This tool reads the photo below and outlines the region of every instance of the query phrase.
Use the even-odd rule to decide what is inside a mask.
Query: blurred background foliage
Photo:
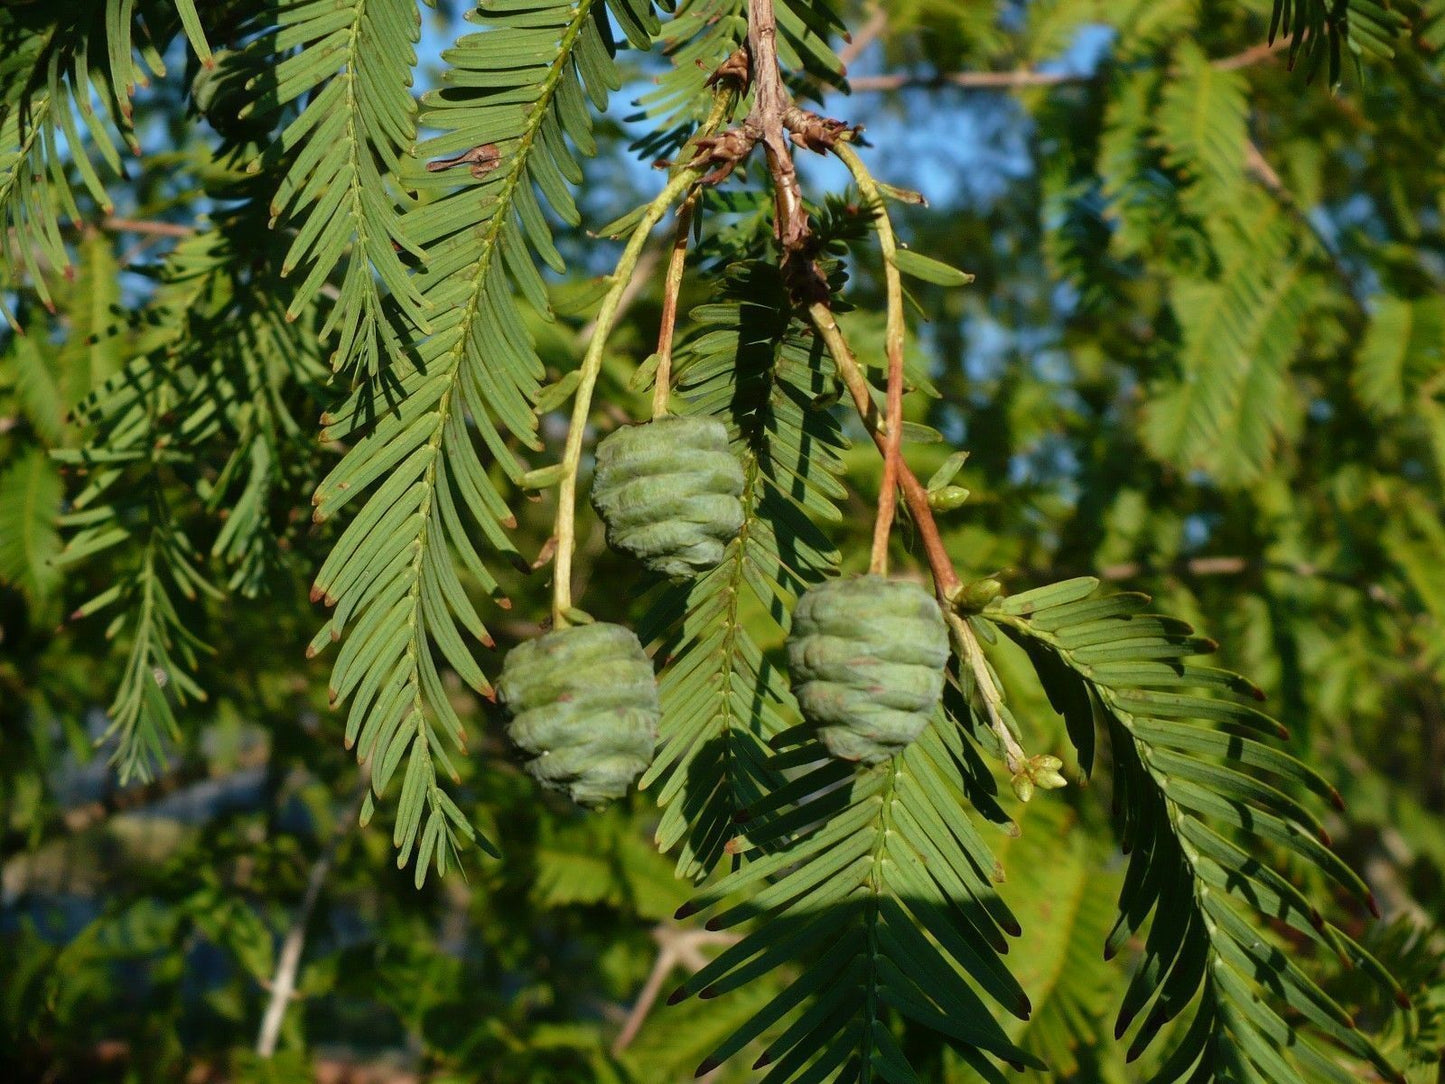
[[[1328,822],[1338,849],[1372,885],[1387,921],[1351,929],[1399,975],[1423,1012],[1420,1034],[1391,1038],[1417,1081],[1437,1081],[1445,1005],[1445,486],[1445,3],[1402,0],[1393,60],[1345,53],[1338,88],[1267,41],[1270,0],[912,0],[848,6],[850,94],[820,90],[823,110],[866,126],[878,175],[929,197],[900,215],[903,236],[978,277],[966,291],[919,286],[914,356],[940,395],[910,408],[947,441],[912,449],[921,476],[963,447],[969,502],[942,518],[948,547],[964,578],[997,575],[1013,590],[1085,573],[1149,594],[1221,643],[1221,664],[1253,676],[1292,735],[1291,749],[1338,785],[1348,810]],[[275,550],[252,554],[224,532],[226,446],[205,450],[197,474],[172,476],[163,500],[206,590],[175,594],[175,624],[193,636],[198,697],[180,703],[159,776],[121,788],[96,741],[127,660],[106,641],[104,620],[70,619],[77,605],[136,574],[129,549],[61,570],[58,518],[73,487],[62,453],[79,442],[68,412],[128,360],[164,346],[134,312],[170,288],[157,269],[201,215],[226,215],[237,182],[211,163],[217,132],[187,117],[188,63],[180,40],[135,105],[134,134],[146,153],[105,184],[112,207],[78,184],[78,216],[60,238],[74,265],[60,276],[34,251],[54,312],[25,284],[8,283],[4,301],[26,333],[0,332],[0,1066],[7,1080],[659,1081],[689,1079],[700,1059],[770,994],[769,979],[725,1000],[663,1007],[666,994],[721,941],[671,916],[688,892],[650,842],[658,814],[646,793],[597,816],[542,796],[506,755],[495,708],[457,683],[448,690],[478,739],[454,793],[468,816],[506,852],[418,890],[395,865],[387,832],[356,829],[356,774],[327,703],[325,669],[304,659],[319,617],[305,590],[334,533],[310,526],[308,496],[327,460],[301,459],[265,495]],[[1018,811],[1023,837],[994,843],[1009,878],[1002,891],[1029,932],[1008,961],[1036,1005],[1019,1041],[1055,1065],[1055,1080],[1146,1080],[1149,1062],[1126,1068],[1110,1033],[1129,963],[1099,959],[1122,873],[1097,796],[1072,786]],[[603,123],[580,197],[584,225],[557,229],[576,276],[552,281],[560,319],[532,328],[552,380],[573,369],[588,331],[588,274],[605,270],[592,229],[635,204],[653,182],[629,145],[645,128],[618,109]],[[634,623],[647,604],[645,585],[584,516],[581,574],[597,617]],[[643,409],[627,378],[654,342],[661,304],[655,275],[632,300],[602,378],[618,424]],[[835,533],[849,567],[861,567],[881,470],[870,447],[854,442],[847,481],[854,494]],[[868,355],[881,354],[881,279],[865,261],[854,269],[848,330]],[[538,632],[546,577],[507,573],[511,612],[492,626],[501,647]],[[1035,751],[1070,756],[1060,720],[1025,682],[1013,689],[1005,653],[999,665]],[[284,943],[304,935],[301,964],[274,1055],[256,1052]],[[251,279],[226,289],[277,290],[273,235],[258,218],[231,235],[257,252]],[[456,4],[426,12],[418,84],[435,83],[439,48],[460,31]],[[286,353],[297,374],[299,435],[328,401],[324,365]],[[522,506],[516,544],[535,557],[550,532],[550,497]],[[943,1049],[909,1051],[941,1081],[975,1079]],[[631,98],[646,92],[659,58],[623,53]],[[811,192],[846,188],[834,165],[802,161]],[[225,3],[206,16],[212,46],[228,43]],[[545,417],[541,431],[554,455],[564,428]],[[712,1079],[747,1081],[746,1058]],[[689,280],[683,308],[708,298]]]

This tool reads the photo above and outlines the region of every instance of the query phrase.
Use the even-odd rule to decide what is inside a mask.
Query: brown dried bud
[[[451,169],[462,165],[468,165],[471,176],[479,180],[484,178],[499,166],[501,161],[500,152],[494,143],[489,143],[476,146],[451,157],[428,162],[426,168],[428,172],[438,172]]]

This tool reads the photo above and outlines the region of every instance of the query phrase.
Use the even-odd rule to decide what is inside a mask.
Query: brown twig
[[[805,277],[793,262],[791,284],[796,299],[805,305],[816,331],[823,340],[885,464],[870,570],[885,573],[888,538],[896,506],[896,489],[900,484],[926,553],[938,598],[953,619],[952,632],[960,657],[967,662],[992,725],[1004,746],[1016,793],[1026,802],[1036,786],[1063,786],[1056,758],[1028,758],[1011,735],[1001,709],[1002,695],[990,673],[979,643],[955,607],[963,586],[936,525],[926,489],[913,474],[901,454],[904,331],[901,288],[896,263],[896,247],[880,190],[859,158],[846,143],[847,125],[800,110],[791,100],[770,49],[773,32],[771,0],[750,0],[750,31],[757,102],[767,103],[755,121],[760,131],[777,135],[775,143],[764,139],[777,203],[779,238],[783,248],[785,273],[791,260],[807,251],[807,219],[794,215],[794,203],[801,208],[796,172],[780,132],[787,130],[795,144],[819,151],[833,150],[849,167],[874,212],[889,283],[887,418],[880,418],[864,373],[836,321],[825,280],[810,259]]]
[[[1104,76],[1103,68],[1090,73],[1043,71],[1024,69],[990,72],[952,72],[928,74],[902,73],[863,76],[850,80],[848,86],[854,92],[889,92],[904,89],[921,89],[953,87],[971,90],[1018,89],[1089,83]],[[1260,44],[1212,62],[1212,67],[1222,71],[1233,71],[1267,61],[1287,47],[1287,41],[1282,38],[1271,44]]]
[[[264,765],[269,755],[269,749],[260,748],[241,755],[233,772],[212,776],[208,765],[200,761],[186,763],[145,784],[110,790],[99,798],[66,808],[51,815],[31,831],[12,829],[0,837],[0,853],[9,856],[25,850],[33,851],[56,838],[83,834],[116,816],[141,811],[200,784],[217,785],[240,782],[245,775]],[[4,419],[0,419],[0,432],[4,431]]]
[[[653,274],[661,260],[661,252],[659,248],[649,248],[643,252],[628,284],[623,293],[618,306],[618,319],[622,318],[645,291]],[[578,341],[584,344],[590,340],[597,327],[597,322],[595,318],[582,327],[578,333]]]
[[[269,988],[269,997],[257,1039],[256,1054],[268,1059],[274,1055],[286,1009],[293,997],[308,925],[342,842],[346,839],[357,820],[367,788],[370,784],[366,778],[345,811],[340,814],[326,844],[310,870],[303,900],[285,936]]]
[[[794,105],[778,65],[775,43],[776,23],[772,0],[749,0],[749,44],[756,101],[746,124],[757,131],[766,151],[776,198],[779,240],[784,251],[784,266],[806,251],[809,229],[796,172],[784,131],[792,131],[794,140],[818,150],[833,146],[848,126],[803,112]],[[839,372],[887,465],[890,459],[887,421],[880,419],[865,378],[834,317],[825,286],[815,266],[809,261],[806,275],[793,263],[792,285],[806,303],[815,328],[828,346]],[[954,596],[962,585],[940,536],[925,489],[898,454],[892,457],[893,467],[925,547],[937,591],[943,600]],[[840,155],[847,149],[837,144]]]
[[[775,190],[778,237],[787,261],[802,251],[809,233],[809,224],[797,175],[785,133],[785,120],[793,103],[779,67],[776,45],[777,27],[772,0],[749,0],[749,23],[748,38],[754,89],[754,104],[745,125],[757,133],[757,140],[763,144]]]
[[[844,47],[838,51],[838,58],[845,69],[857,60],[870,45],[888,29],[888,17],[883,4],[879,3],[874,9],[872,14],[856,34],[853,34]]]
[[[1235,54],[1213,61],[1211,65],[1218,70],[1229,71],[1251,66],[1268,60],[1277,54],[1289,48],[1290,38],[1282,35],[1273,42],[1261,43],[1243,50]]]
[[[1028,69],[997,72],[960,72],[931,74],[897,73],[858,77],[849,81],[849,88],[855,92],[889,92],[904,89],[928,89],[946,87],[957,87],[965,89],[1004,89],[1086,83],[1095,77],[1090,74],[1062,72],[1042,72]]]
[[[886,425],[879,415],[861,368],[836,321],[830,305],[825,301],[816,301],[808,306],[809,316],[827,348],[876,446],[885,456],[887,451]],[[930,506],[926,489],[904,461],[898,463],[898,478],[907,504],[923,544],[938,595],[945,601],[956,595],[962,584],[944,545]]]
[[[611,1054],[618,1056],[633,1042],[654,1005],[666,979],[678,965],[688,966],[695,973],[709,962],[701,950],[708,945],[725,946],[737,942],[737,936],[729,933],[692,929],[682,929],[668,925],[658,925],[651,934],[660,947],[654,965],[611,1048]]]
[[[1346,293],[1353,300],[1360,315],[1365,315],[1365,307],[1360,294],[1360,290],[1349,268],[1343,263],[1333,243],[1320,226],[1300,205],[1279,174],[1265,157],[1259,145],[1252,139],[1246,138],[1244,150],[1244,166],[1270,194],[1283,210],[1306,232],[1312,237]]]
[[[100,227],[107,231],[160,237],[183,238],[193,235],[196,231],[194,227],[182,224],[151,220],[144,220],[113,216],[107,216],[101,220]]]

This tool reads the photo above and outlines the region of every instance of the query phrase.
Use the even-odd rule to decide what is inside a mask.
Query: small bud
[[[967,500],[971,492],[965,488],[953,485],[949,485],[928,494],[929,507],[938,512],[949,512],[961,507]]]
[[[1059,758],[1048,755],[1032,756],[1013,776],[1011,782],[1016,795],[1022,802],[1029,802],[1037,789],[1051,790],[1066,787],[1068,782],[1060,772],[1063,765]]]
[[[963,585],[949,599],[957,611],[966,613],[981,611],[993,601],[1002,595],[1004,588],[1001,582],[992,578],[985,578]]]
[[[1026,803],[1030,801],[1033,796],[1035,787],[1033,780],[1024,772],[1012,778],[1012,786],[1015,794],[1021,802]]]
[[[1047,790],[1066,788],[1068,782],[1058,771],[1037,771],[1034,776],[1037,786]]]

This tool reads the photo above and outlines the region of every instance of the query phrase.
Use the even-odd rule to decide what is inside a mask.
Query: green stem
[[[686,200],[680,208],[664,286],[662,319],[659,333],[658,364],[655,371],[652,417],[669,413],[672,370],[672,356],[678,298],[685,269],[688,240],[694,217],[701,197],[696,192]],[[716,92],[708,115],[687,143],[681,160],[696,149],[699,141],[714,134],[731,115],[737,103],[738,91],[729,85]]]
[[[1004,720],[1000,708],[1003,702],[1003,694],[998,688],[988,667],[982,647],[966,619],[951,611],[946,615],[955,652],[968,667],[984,706],[990,728],[998,739],[1004,751],[1006,766],[1012,775],[1018,775],[1028,766],[1029,758]]]
[[[677,215],[677,224],[664,285],[663,305],[657,352],[658,362],[655,370],[652,414],[654,418],[668,414],[671,387],[673,343],[675,332],[678,298],[685,269],[687,246],[697,200],[693,197],[684,202]]]
[[[615,322],[623,295],[630,281],[649,235],[668,210],[703,175],[702,167],[690,166],[679,170],[647,208],[625,247],[612,276],[612,284],[603,300],[594,324],[594,330],[580,369],[580,376],[563,457],[554,535],[557,541],[552,614],[554,628],[562,628],[568,624],[567,614],[572,608],[571,578],[575,539],[576,492],[584,435],[591,408],[591,399],[601,367],[607,342]]]
[[[896,512],[902,454],[901,450],[904,349],[906,332],[901,277],[895,262],[897,244],[882,193],[863,161],[847,142],[838,142],[834,152],[848,168],[874,218],[883,262],[887,300],[885,341],[887,364],[886,443],[884,449],[884,470],[874,530],[870,571],[879,575],[887,575],[888,544]]]

